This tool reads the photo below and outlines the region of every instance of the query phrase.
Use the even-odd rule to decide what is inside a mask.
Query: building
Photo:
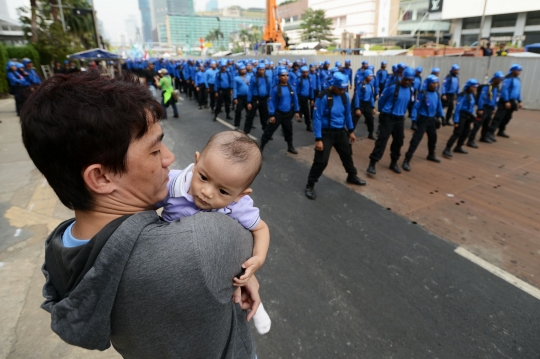
[[[169,14],[178,15],[194,15],[195,13],[194,5],[194,1],[192,0],[167,0],[167,9]]]
[[[333,34],[337,42],[341,39],[341,33],[346,32],[356,34],[361,34],[362,38],[383,37],[394,35],[398,31],[391,26],[396,23],[399,15],[399,0],[308,0],[308,7],[318,11],[320,9],[326,11],[326,17],[333,19]]]
[[[263,27],[265,23],[265,18],[231,17],[222,17],[197,15],[193,16],[173,15],[166,16],[166,32],[167,42],[179,46],[184,46],[188,48],[196,48],[200,46],[199,39],[204,39],[212,30],[219,29],[223,34],[223,39],[220,39],[217,44],[213,44],[214,49],[223,46],[228,47],[230,34],[242,29],[248,29],[253,26]]]
[[[126,37],[125,39],[129,45],[129,43],[131,43],[135,42],[141,39],[138,39],[139,29],[139,25],[138,18],[134,15],[129,15],[127,19],[125,21],[125,33]]]
[[[17,21],[13,20],[10,16],[5,0],[0,0],[0,43],[8,45],[24,45],[26,42],[21,24]]]
[[[540,42],[540,1],[534,0],[518,0],[510,3],[506,0],[486,0],[485,18],[481,33],[482,39],[488,39],[493,43],[511,43],[521,46]],[[472,2],[468,0],[441,1],[442,6],[436,9],[429,14],[430,19],[451,21],[453,37],[451,41],[456,46],[468,46],[476,42],[480,33],[481,21],[484,5],[483,1]]]
[[[144,42],[152,41],[152,14],[150,4],[150,0],[139,0],[139,9],[141,13],[142,27],[142,38]]]
[[[302,37],[303,31],[301,28],[302,18],[308,8],[308,0],[299,0],[294,2],[289,2],[283,5],[278,6],[277,15],[281,22],[282,29],[286,38],[288,38],[288,43],[291,45],[296,45],[302,42]]]
[[[165,26],[165,19],[167,15],[168,11],[167,4],[167,0],[150,0],[151,2],[152,31],[152,40],[155,42],[162,42],[160,39],[160,34],[163,32],[159,29],[161,25],[162,30]]]
[[[430,0],[401,0],[400,5],[400,10],[399,21],[397,24],[397,35],[409,35],[413,36],[419,33],[423,37],[441,38],[446,33],[450,32],[451,21],[433,20],[429,20],[429,10]]]
[[[209,12],[217,11],[219,7],[218,5],[218,1],[216,0],[209,0],[206,4],[205,9],[208,13]]]

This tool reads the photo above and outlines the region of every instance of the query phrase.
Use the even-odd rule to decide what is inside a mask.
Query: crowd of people
[[[336,149],[348,174],[347,182],[365,186],[365,181],[359,178],[352,159],[352,144],[356,139],[354,132],[362,116],[367,127],[367,137],[375,142],[366,173],[376,175],[376,164],[383,156],[390,137],[392,137],[390,170],[399,174],[401,170],[410,171],[412,158],[423,137],[427,132],[429,153],[427,160],[439,163],[440,159],[436,156],[437,130],[442,126],[453,126],[453,132],[442,153],[445,158],[453,158],[453,153],[468,154],[464,146],[478,148],[476,141],[480,132],[479,142],[494,143],[498,137],[509,138],[506,128],[514,112],[521,108],[521,85],[519,76],[523,68],[518,64],[513,64],[506,74],[501,71],[495,72],[487,84],[481,84],[475,79],[468,79],[462,87],[460,83],[459,65],[453,64],[441,84],[439,77],[442,69],[434,67],[426,77],[422,76],[424,70],[421,66],[414,68],[400,62],[387,69],[387,61],[382,61],[378,70],[365,59],[360,68],[353,71],[350,60],[338,61],[332,66],[330,61],[307,64],[304,58],[293,62],[283,59],[276,64],[268,59],[222,60],[128,60],[124,67],[144,78],[153,91],[164,90],[161,99],[166,119],[166,109],[171,104],[176,118],[178,113],[172,93],[173,89],[198,103],[199,109],[210,108],[214,122],[224,109],[227,120],[234,120],[234,129],[249,134],[254,127],[253,120],[258,113],[263,132],[259,145],[262,151],[280,125],[290,154],[298,154],[293,144],[292,118],[304,122],[307,131],[314,132],[316,153],[305,191],[307,198],[316,199],[315,184],[327,165],[332,146]],[[405,118],[407,114],[412,122],[411,129],[415,131],[400,168],[398,164],[405,137]],[[241,129],[242,114],[246,117]],[[378,127],[374,122],[378,114]]]

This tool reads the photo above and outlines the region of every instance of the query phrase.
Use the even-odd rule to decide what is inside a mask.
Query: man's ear
[[[110,173],[100,164],[94,164],[87,167],[82,174],[84,182],[90,191],[95,193],[102,194],[107,194],[112,192],[116,189],[116,185],[111,179]]]
[[[248,188],[242,192],[235,198],[234,202],[238,202],[241,198],[247,195],[249,195],[254,191],[250,188]]]
[[[195,153],[195,165],[199,162],[200,156],[200,154],[197,150]]]

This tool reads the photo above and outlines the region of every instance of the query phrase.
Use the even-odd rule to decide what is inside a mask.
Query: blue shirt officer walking
[[[445,78],[442,85],[442,96],[443,104],[448,107],[443,125],[449,125],[451,119],[453,114],[454,108],[454,102],[459,92],[460,86],[458,77],[460,68],[458,64],[453,64],[449,73]]]
[[[220,113],[223,102],[225,106],[226,115],[226,119],[231,120],[230,114],[231,96],[233,82],[234,78],[233,77],[227,68],[227,60],[222,60],[220,64],[221,68],[219,72],[216,73],[215,78],[215,83],[214,87],[215,93],[215,97],[217,98],[217,102],[214,114],[214,120],[215,122],[219,113]]]
[[[245,110],[247,115],[249,110],[248,109],[248,101],[249,87],[251,76],[247,74],[247,70],[244,65],[240,65],[238,69],[239,75],[234,78],[233,93],[233,99],[235,106],[235,111],[234,124],[235,130],[239,130],[241,119],[242,111]]]
[[[486,143],[490,143],[494,142],[488,137],[489,130],[491,123],[492,116],[498,104],[500,95],[500,84],[505,77],[503,71],[497,71],[488,84],[483,85],[478,88],[477,92],[479,92],[477,96],[478,101],[477,104],[477,121],[475,121],[474,126],[469,137],[467,144],[467,147],[478,148],[478,146],[475,142],[476,135],[481,127],[482,129],[480,141]]]
[[[314,85],[309,75],[309,69],[307,66],[303,66],[300,70],[301,70],[301,76],[298,78],[296,90],[297,90],[299,104],[300,110],[300,115],[303,115],[307,131],[312,132],[311,115],[311,107],[314,102]]]
[[[305,193],[306,197],[313,200],[316,199],[316,193],[314,187],[327,165],[333,146],[339,155],[346,172],[348,173],[347,182],[356,185],[366,185],[365,181],[359,178],[352,157],[352,145],[356,140],[354,133],[354,127],[351,115],[351,109],[349,96],[347,90],[349,87],[347,76],[337,71],[333,76],[330,88],[321,92],[316,100],[313,122],[313,127],[315,138],[315,154],[313,163],[308,176],[308,182],[305,189]]]
[[[257,70],[255,75],[251,77],[249,86],[248,97],[248,111],[249,109],[244,128],[244,132],[248,135],[253,127],[253,120],[256,112],[259,111],[259,116],[263,132],[266,128],[268,123],[269,114],[268,116],[268,100],[272,86],[272,71],[267,71],[265,63],[259,63],[257,66]]]
[[[373,82],[374,77],[372,70],[369,69],[364,71],[364,76],[363,80],[355,89],[353,102],[354,104],[353,108],[354,112],[353,121],[355,129],[361,116],[364,115],[364,116],[368,130],[368,139],[376,140],[373,134],[374,127],[375,102],[376,88]]]

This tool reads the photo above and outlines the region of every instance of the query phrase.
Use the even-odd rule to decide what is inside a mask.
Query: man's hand
[[[301,122],[299,113],[295,113],[295,118],[297,122]]]
[[[218,92],[217,94],[216,92],[215,97],[218,98],[219,96]]]
[[[310,106],[314,106],[314,102],[312,99],[310,102]]]
[[[349,139],[352,145],[352,143],[355,143],[356,139],[356,137],[354,133],[355,132],[351,132],[349,135]]]
[[[247,107],[250,112],[252,109],[252,105],[250,104],[248,104]]]
[[[357,117],[360,117],[361,115],[361,110],[359,109],[357,109],[356,112],[355,111]]]
[[[269,118],[269,123],[274,124],[275,122],[275,117],[273,116]]]
[[[316,141],[315,144],[315,150],[319,151],[323,151],[324,150],[324,146],[322,141]]]
[[[442,95],[441,99],[446,101],[447,99],[446,95]]]
[[[459,127],[459,123],[454,123],[454,127],[457,128]]]
[[[375,95],[374,100],[375,101],[377,101],[379,97],[379,95]]]
[[[196,87],[196,91],[199,91],[199,87]]]
[[[378,114],[376,109],[374,107],[373,109],[373,115],[377,115]]]
[[[518,108],[521,109],[522,109],[522,103],[520,103],[522,102],[518,103]]]
[[[244,286],[254,274],[262,265],[264,259],[257,256],[253,256],[243,263],[242,268],[246,269],[244,273],[240,278],[233,278],[234,286]]]
[[[261,302],[259,294],[259,284],[255,276],[252,276],[251,278],[245,286],[241,287],[241,299],[240,303],[241,309],[250,311],[247,317],[247,321],[251,320],[251,319],[255,314]]]
[[[480,118],[483,114],[483,110],[478,110],[477,113],[477,114]]]
[[[511,103],[510,102],[506,102],[505,104],[505,108],[508,109],[512,108],[511,107]]]
[[[238,100],[237,99],[233,99],[235,100],[233,101],[236,106],[238,104]]]

